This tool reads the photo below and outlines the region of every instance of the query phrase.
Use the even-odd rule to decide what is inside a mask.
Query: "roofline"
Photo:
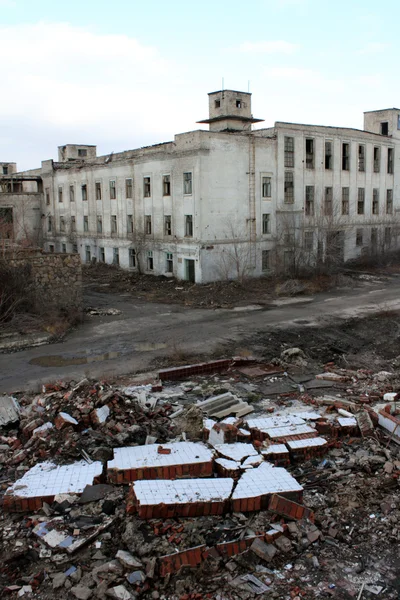
[[[252,95],[252,93],[248,92],[241,91],[229,89],[225,89],[223,90],[219,90],[212,92],[208,93],[209,96],[214,94],[226,92],[231,92],[239,94]]]
[[[90,147],[94,148],[98,145],[81,144],[75,144],[70,143],[66,144],[63,144],[57,147],[60,148],[68,146],[79,146]]]
[[[279,121],[275,122],[275,127],[277,127],[280,125],[288,125],[304,127],[309,127],[325,129],[333,129],[340,130],[353,131],[370,135],[376,136],[380,138],[388,139],[392,139],[392,136],[385,136],[381,134],[364,130],[356,129],[357,128],[352,128],[337,126],[319,125],[288,122],[280,122]]]
[[[393,107],[391,108],[380,109],[378,110],[364,111],[363,114],[374,113],[387,111],[391,110],[400,111],[400,109],[395,107]]]

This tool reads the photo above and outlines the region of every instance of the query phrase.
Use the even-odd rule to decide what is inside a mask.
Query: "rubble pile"
[[[227,361],[224,369],[212,375],[212,364],[192,365],[162,373],[163,382],[155,379],[127,386],[87,380],[43,386],[42,393],[0,397],[1,566],[0,577],[1,597],[103,599],[159,598],[164,600],[274,598],[398,598],[399,587],[397,546],[400,540],[399,476],[400,472],[400,405],[397,401],[400,379],[394,371],[349,371],[327,364],[323,372],[304,373],[304,365],[289,363],[297,353],[291,352],[278,364],[250,364],[243,366]]]

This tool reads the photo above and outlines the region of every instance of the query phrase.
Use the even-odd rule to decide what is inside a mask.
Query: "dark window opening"
[[[221,105],[221,101],[219,100],[215,100],[215,108],[220,108]]]
[[[306,186],[305,193],[305,212],[306,216],[310,216],[314,215],[314,198],[315,190],[314,186]]]
[[[388,148],[387,161],[387,173],[389,174],[393,174],[393,155],[394,151],[393,148]]]
[[[381,136],[382,135],[388,136],[388,131],[389,129],[388,124],[389,126],[388,122],[381,122],[380,127]]]
[[[163,196],[170,196],[171,194],[171,180],[170,175],[164,175],[163,178]]]
[[[330,170],[333,168],[333,157],[332,146],[332,142],[326,140],[325,145],[325,169]]]
[[[144,177],[143,183],[144,185],[144,197],[151,197],[151,181],[150,177]]]
[[[342,215],[349,215],[349,187],[343,187],[342,190]]]
[[[306,142],[306,168],[309,169],[314,169],[314,140],[307,137]]]
[[[363,145],[359,145],[358,148],[358,171],[363,172],[365,171],[365,146]]]
[[[380,147],[374,147],[373,156],[374,165],[373,165],[375,174],[380,172]]]
[[[342,146],[342,170],[346,170],[346,171],[350,170],[350,147],[349,143],[343,143]]]
[[[236,108],[240,108],[238,109],[242,108],[242,103],[240,99],[236,100]]]
[[[87,155],[87,150],[85,149],[78,149],[78,156],[81,157],[86,157]]]
[[[284,190],[284,199],[285,203],[293,203],[294,201],[294,179],[293,172],[289,171],[285,171]]]

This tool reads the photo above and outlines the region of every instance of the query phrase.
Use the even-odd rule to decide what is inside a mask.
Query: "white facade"
[[[59,147],[59,162],[43,161],[41,172],[43,187],[41,212],[45,249],[58,252],[79,252],[83,261],[117,262],[123,268],[203,282],[246,275],[259,276],[302,254],[328,256],[327,236],[339,238],[342,259],[356,258],[382,242],[392,248],[396,242],[396,223],[400,209],[399,177],[400,173],[400,109],[365,113],[365,130],[294,124],[277,122],[273,128],[252,130],[251,97],[248,93],[226,90],[209,94],[209,120],[210,131],[199,130],[176,135],[172,142],[106,156],[96,157],[96,146],[70,145]]]

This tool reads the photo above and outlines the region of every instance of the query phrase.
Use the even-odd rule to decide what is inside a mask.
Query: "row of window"
[[[192,172],[183,172],[183,187],[184,195],[192,195],[193,189],[193,185]],[[152,184],[150,175],[143,178],[143,193],[144,197],[151,197],[152,191]],[[171,175],[163,175],[163,196],[171,196]],[[133,179],[128,177],[125,181],[125,195],[126,199],[133,199]],[[114,179],[109,181],[109,195],[111,200],[117,198],[116,180]],[[102,200],[103,194],[102,185],[102,181],[95,181],[95,200]],[[88,201],[88,185],[85,183],[80,185],[81,201]],[[69,202],[75,202],[75,184],[69,184]],[[64,198],[64,186],[58,186],[58,202],[63,204]],[[46,204],[50,206],[50,188],[46,188],[45,192],[46,200]]]
[[[285,136],[284,141],[284,166],[287,168],[294,168],[295,162],[294,137]],[[305,138],[305,153],[306,159],[305,163],[306,169],[315,169],[315,140],[312,138]],[[333,150],[333,141],[325,141],[325,146],[324,165],[326,170],[332,170],[334,161]],[[350,171],[350,143],[342,142],[341,167],[343,171]],[[363,173],[366,169],[366,146],[363,144],[358,144],[357,157],[357,170]],[[374,146],[373,153],[373,172],[378,173],[381,171],[381,146]],[[388,174],[393,174],[394,149],[388,147],[386,169]]]
[[[60,216],[59,225],[59,231],[63,233],[73,233],[77,231],[76,226],[76,216],[71,216],[69,221],[70,227],[68,232],[67,229],[67,222],[65,216]],[[193,215],[185,215],[185,237],[193,237]],[[172,219],[171,215],[164,215],[164,236],[172,236]],[[147,236],[152,234],[152,219],[151,215],[145,215],[144,232]],[[110,226],[111,234],[118,234],[118,228],[117,215],[111,215]],[[129,214],[127,216],[127,233],[130,234],[134,233],[134,226],[133,215]],[[101,215],[97,215],[96,228],[97,233],[103,233],[103,219]],[[89,232],[89,216],[83,216],[83,232]],[[47,223],[47,232],[53,232],[53,217],[49,215]]]
[[[315,194],[315,186],[305,186],[305,214],[308,216],[314,216]],[[292,172],[285,172],[285,176],[284,199],[285,203],[294,203],[294,184]],[[325,187],[323,203],[323,213],[326,215],[333,215],[333,187]],[[341,210],[341,215],[350,215],[349,203],[350,187],[342,187]],[[365,188],[358,188],[357,207],[357,215],[365,215]],[[379,200],[379,189],[374,187],[372,197],[372,215],[380,215]],[[393,189],[387,189],[386,194],[385,213],[390,215],[393,214]]]

